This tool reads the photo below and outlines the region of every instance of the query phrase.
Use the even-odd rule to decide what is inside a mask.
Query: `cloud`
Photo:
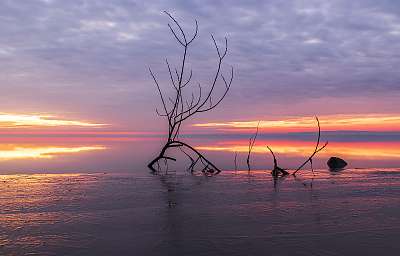
[[[0,113],[0,128],[12,128],[25,127],[23,128],[32,127],[76,127],[90,127],[94,128],[107,126],[107,124],[94,123],[76,120],[67,120],[54,117],[55,116],[34,114],[28,115],[24,114],[20,114]]]
[[[129,0],[97,1],[53,1],[1,1],[0,6],[0,53],[1,83],[0,107],[4,110],[11,111],[15,109],[39,112],[54,108],[59,112],[78,113],[84,117],[98,117],[132,127],[141,127],[154,117],[154,107],[158,102],[147,69],[151,65],[158,73],[165,72],[163,61],[166,56],[174,62],[181,50],[170,34],[167,25],[168,19],[162,13],[163,9],[172,12],[191,34],[195,17],[200,23],[200,36],[190,53],[190,64],[196,72],[194,78],[202,82],[208,82],[216,56],[208,34],[213,32],[219,40],[228,35],[230,48],[227,63],[235,66],[235,79],[229,98],[225,104],[231,109],[239,101],[243,112],[253,113],[255,109],[286,108],[288,113],[297,111],[286,104],[293,102],[303,102],[305,107],[310,98],[335,97],[339,99],[357,97],[374,97],[383,101],[388,97],[399,94],[400,80],[400,5],[398,1],[374,1],[370,0],[304,1],[300,0],[276,1],[198,1],[133,1]],[[398,103],[391,110],[383,109],[378,111],[387,112],[399,108]],[[217,112],[215,118],[223,118],[223,111]]]
[[[400,131],[400,115],[376,114],[369,114],[367,115],[327,115],[319,117],[320,123],[324,130],[333,131],[348,131],[352,130],[357,131]],[[215,123],[202,123],[194,124],[195,127],[204,127],[214,129],[221,129],[235,132],[240,131],[251,131],[258,127],[263,131],[272,132],[283,132],[294,131],[299,132],[316,130],[317,124],[315,118],[311,117],[298,117],[289,117],[277,120],[263,120],[241,121],[234,121]]]
[[[103,20],[82,20],[80,30],[83,31],[91,31],[106,30],[110,30],[116,27],[116,23],[114,22]]]

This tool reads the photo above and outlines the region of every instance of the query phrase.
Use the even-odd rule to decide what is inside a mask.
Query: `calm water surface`
[[[157,154],[164,140],[160,137],[87,137],[80,137],[0,137],[0,174],[21,173],[82,173],[105,172],[131,172],[145,169],[147,163]],[[400,136],[395,137],[375,136],[365,138],[361,136],[346,136],[329,137],[329,145],[314,158],[314,167],[319,168],[326,168],[326,162],[330,156],[340,156],[349,162],[349,168],[395,168],[400,166]],[[315,134],[303,137],[279,137],[275,135],[270,138],[260,136],[253,149],[251,165],[256,169],[272,169],[272,158],[266,146],[270,146],[276,154],[282,168],[294,168],[302,163],[313,152],[315,145]],[[248,148],[248,136],[242,135],[241,137],[207,136],[183,139],[198,149],[220,168],[226,170],[234,170],[234,157],[236,152],[239,169],[246,169],[246,159]],[[187,166],[183,159],[188,159],[181,151],[173,152],[167,154],[179,158],[177,169]]]
[[[159,148],[162,141],[158,138],[112,137],[28,137],[2,137],[0,143],[0,255],[230,255],[374,255],[378,254],[397,255],[400,249],[400,168],[400,138],[380,136],[365,139],[351,136],[330,138],[329,146],[316,157],[313,165],[320,169],[314,178],[306,169],[299,176],[273,181],[267,171],[238,172],[226,171],[215,177],[194,176],[181,171],[167,175],[151,175],[145,166]],[[265,170],[272,167],[272,160],[266,149],[266,144],[273,148],[282,167],[293,168],[303,162],[314,148],[314,136],[296,138],[259,137],[251,159],[253,169]],[[239,169],[243,169],[248,145],[248,137],[210,137],[184,138],[200,150],[221,169],[234,170],[234,155],[237,151]],[[333,155],[342,157],[349,161],[349,169],[339,173],[332,173],[324,169],[328,158]],[[186,161],[179,161],[171,170],[183,170]],[[183,159],[181,152],[167,152],[171,156]]]
[[[400,169],[349,169],[339,173],[331,173],[326,170],[319,170],[314,178],[305,171],[295,179],[291,176],[276,182],[276,186],[267,171],[253,171],[250,175],[246,172],[225,172],[210,178],[180,173],[158,176],[149,174],[147,170],[132,172],[128,174],[103,173],[91,174],[54,174],[0,175],[0,255],[378,255],[398,255],[400,247]]]

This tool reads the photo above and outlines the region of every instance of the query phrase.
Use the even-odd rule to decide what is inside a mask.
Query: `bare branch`
[[[271,148],[268,145],[267,147],[273,157],[274,166],[272,171],[272,175],[275,177],[278,177],[280,175],[285,176],[289,174],[286,170],[278,166],[277,160],[275,155]]]
[[[191,40],[187,43],[188,45],[192,43],[197,36],[198,32],[198,23],[196,19],[195,21],[195,32]]]
[[[225,40],[225,49],[223,54],[222,57],[223,58],[226,56],[228,48],[228,41],[226,37],[224,38]]]
[[[229,81],[228,83],[223,75],[221,75],[221,77],[225,85],[225,89],[226,88],[223,94],[216,103],[212,105],[208,108],[197,111],[200,112],[205,112],[211,110],[217,106],[218,106],[220,102],[224,99],[228,92],[231,86],[233,79],[233,67],[231,70],[231,76]]]
[[[238,169],[237,160],[237,155],[238,155],[237,151],[235,151],[234,160],[235,167],[235,171],[239,170]]]
[[[188,83],[189,85],[190,80],[191,81],[193,73],[191,69],[190,72],[190,74],[188,79],[187,80],[182,86],[183,89]]]
[[[157,115],[164,117],[167,117],[169,115],[165,114],[161,114],[156,107],[156,111]]]
[[[320,123],[318,118],[317,116],[315,117],[317,122],[318,127],[318,131],[317,142],[314,150],[312,154],[307,159],[307,160],[296,169],[293,174],[294,175],[301,169],[309,162],[311,166],[312,172],[314,173],[312,162],[312,158],[319,152],[325,148],[328,144],[328,141],[326,142],[325,143],[323,146],[319,147],[320,141],[321,132]]]
[[[248,171],[249,173],[251,169],[250,164],[250,158],[252,150],[255,144],[256,139],[258,135],[260,120],[257,125],[255,134],[249,139],[248,152],[246,162],[248,167]]]
[[[150,73],[155,83],[159,93],[162,103],[165,113],[165,115],[168,115],[167,107],[166,106],[163,95],[161,91],[160,87],[156,78],[151,69],[150,67],[149,69]]]
[[[211,36],[211,37],[215,47],[217,51],[217,53],[220,59],[222,58],[220,53],[219,48],[213,35],[212,33]]]
[[[170,77],[172,83],[174,88],[177,90],[178,90],[177,85],[176,87],[176,83],[173,77],[171,69],[167,58],[166,61],[166,62],[168,70]]]
[[[179,38],[176,34],[174,30],[173,29],[169,23],[168,26],[170,29],[172,33],[178,42],[184,47],[185,47],[185,45]]]
[[[277,166],[277,160],[274,153],[270,147],[268,146],[267,145],[268,150],[269,150],[273,157],[274,166],[274,170]]]
[[[165,15],[166,13],[170,18],[176,25],[180,31],[183,37],[185,43],[184,43],[179,39],[174,31],[170,25],[169,23],[168,25],[169,27],[172,32],[177,40],[184,46],[187,46],[187,43],[186,36],[182,28],[175,18],[170,14],[166,11],[164,11]],[[196,23],[197,25],[197,22]]]
[[[180,79],[179,73],[177,69],[175,67],[175,73],[177,77],[178,82]]]

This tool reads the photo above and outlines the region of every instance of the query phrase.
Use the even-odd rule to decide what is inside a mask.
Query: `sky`
[[[189,122],[199,129],[210,124],[225,125],[230,122],[248,122],[278,120],[303,120],[318,115],[335,129],[334,121],[341,119],[351,123],[355,116],[358,126],[345,128],[349,130],[400,130],[400,71],[400,2],[396,0],[359,0],[301,1],[297,0],[267,1],[254,0],[244,1],[186,1],[76,0],[72,1],[56,0],[2,0],[0,6],[0,130],[25,129],[38,126],[54,129],[60,126],[70,130],[81,129],[144,132],[158,132],[166,129],[165,120],[156,116],[155,109],[160,104],[156,88],[147,69],[151,67],[161,79],[161,89],[170,89],[164,61],[166,57],[176,65],[182,50],[172,36],[167,25],[169,21],[163,11],[167,10],[181,23],[188,34],[193,34],[195,18],[199,24],[199,36],[189,50],[189,65],[194,71],[193,80],[206,84],[210,82],[218,60],[210,36],[212,32],[220,44],[226,35],[230,45],[223,72],[233,66],[235,75],[231,90],[218,108]],[[360,127],[360,118],[375,118],[373,129],[368,129],[368,124]],[[388,120],[387,126],[376,128],[376,120]]]

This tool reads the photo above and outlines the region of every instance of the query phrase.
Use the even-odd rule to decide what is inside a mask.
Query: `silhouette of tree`
[[[168,123],[168,136],[165,144],[158,155],[147,166],[154,172],[159,171],[159,161],[176,161],[176,159],[167,155],[168,149],[175,148],[181,149],[189,158],[191,163],[188,169],[192,172],[199,163],[202,167],[201,171],[207,175],[217,174],[221,171],[203,155],[194,148],[186,143],[181,141],[179,137],[183,122],[201,113],[210,111],[220,104],[227,94],[231,86],[233,79],[233,68],[231,66],[230,75],[227,79],[222,73],[222,67],[223,61],[227,54],[228,48],[228,41],[225,36],[224,47],[222,51],[211,33],[211,38],[216,50],[217,56],[217,66],[210,86],[206,87],[199,83],[196,83],[197,91],[192,88],[196,85],[192,82],[193,70],[187,71],[186,65],[189,47],[196,38],[198,34],[198,23],[195,19],[195,30],[192,37],[188,38],[186,33],[178,22],[172,15],[165,11],[164,13],[171,19],[172,25],[168,24],[169,29],[176,40],[183,50],[181,62],[179,67],[173,69],[166,58],[166,64],[174,96],[172,97],[166,97],[161,88],[156,76],[153,71],[149,68],[150,73],[153,79],[158,91],[162,105],[162,111],[156,110],[158,115],[165,118]],[[215,97],[218,81],[223,83],[224,87],[221,95]],[[157,163],[157,169],[154,167]]]

